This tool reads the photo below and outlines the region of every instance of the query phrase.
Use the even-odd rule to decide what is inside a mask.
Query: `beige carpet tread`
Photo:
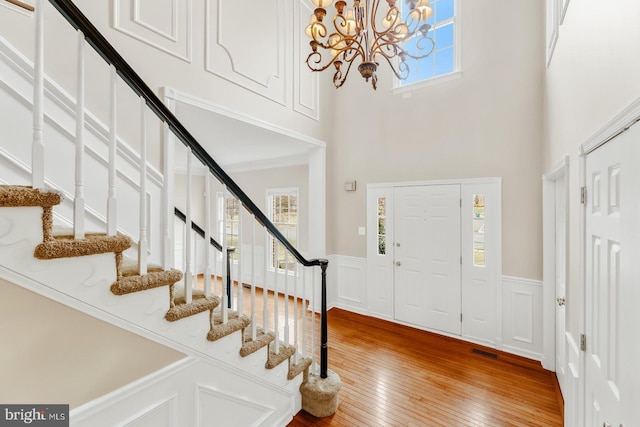
[[[62,195],[56,191],[43,189],[33,189],[32,187],[22,186],[0,185],[0,207],[9,207],[34,206],[51,207],[59,204],[62,200]]]
[[[129,237],[121,235],[109,236],[102,234],[86,234],[85,239],[79,240],[75,240],[72,235],[66,235],[56,236],[51,239],[40,244],[35,249],[34,256],[39,259],[50,259],[75,257],[99,254],[113,252],[121,252],[127,249],[131,246],[131,241]]]
[[[171,307],[167,312],[165,316],[166,320],[171,322],[207,311],[213,311],[220,303],[219,297],[215,296],[206,297],[203,291],[198,289],[192,289],[192,303],[186,303],[183,286],[171,285],[170,288],[170,295]]]
[[[309,358],[303,358],[299,359],[297,364],[294,364],[291,358],[289,360],[289,369],[287,378],[290,380],[294,379],[298,375],[303,372],[311,366],[312,360]]]
[[[148,268],[148,273],[141,276],[137,274],[138,266],[136,265],[134,270],[128,271],[111,286],[111,292],[116,295],[122,295],[163,286],[169,286],[174,284],[182,279],[182,272],[178,270],[163,270],[160,268]]]
[[[269,349],[268,361],[264,364],[266,369],[272,369],[291,357],[295,352],[295,347],[289,346],[281,345],[278,353],[273,352],[272,344]]]
[[[236,312],[228,312],[228,319],[227,323],[222,323],[222,314],[218,311],[213,313],[211,325],[211,328],[207,336],[208,341],[214,341],[231,334],[237,331],[245,329],[250,323],[250,318],[244,315],[240,315]]]
[[[246,327],[243,338],[243,344],[240,350],[240,356],[245,357],[270,344],[274,340],[275,336],[272,332],[266,333],[266,334],[262,331],[257,332],[255,341],[251,339],[251,333],[250,328]]]

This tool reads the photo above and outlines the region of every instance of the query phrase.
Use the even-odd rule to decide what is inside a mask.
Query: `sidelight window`
[[[485,194],[475,194],[473,197],[473,265],[483,267],[485,266]]]

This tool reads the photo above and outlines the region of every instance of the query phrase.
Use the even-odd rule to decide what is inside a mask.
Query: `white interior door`
[[[566,356],[565,352],[566,334],[566,253],[567,240],[566,233],[567,228],[566,220],[567,216],[566,205],[566,177],[562,176],[556,180],[554,184],[555,190],[555,281],[556,311],[555,309],[556,327],[555,337],[556,345],[556,353],[555,357],[556,361],[556,373],[560,387],[564,396],[565,390],[565,382]]]
[[[621,374],[619,366],[622,338],[619,334],[620,277],[621,269],[621,207],[632,200],[625,200],[621,191],[621,180],[625,179],[625,170],[621,165],[626,146],[629,142],[628,133],[624,133],[589,154],[586,160],[586,186],[587,190],[585,243],[586,247],[585,329],[587,340],[587,348],[585,354],[585,417],[587,426],[618,426],[620,411],[620,384]]]
[[[454,185],[436,185],[405,187],[397,187],[394,191],[395,212],[394,217],[394,254],[395,264],[394,281],[395,303],[395,319],[434,329],[460,335],[461,331],[461,271],[460,230],[460,185]]]

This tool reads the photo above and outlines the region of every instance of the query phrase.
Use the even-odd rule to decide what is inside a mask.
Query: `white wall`
[[[38,295],[4,280],[0,280],[0,337],[4,347],[0,354],[0,376],[9,387],[0,387],[0,401],[7,403],[43,402],[58,403],[68,403],[72,409],[136,380],[182,358],[183,354]]]
[[[358,227],[366,224],[366,183],[490,177],[503,177],[503,274],[541,280],[541,218],[540,145],[542,137],[543,19],[543,2],[496,0],[486,1],[462,0],[462,78],[414,91],[407,97],[390,93],[390,71],[382,65],[379,69],[379,82],[377,93],[353,70],[348,82],[338,92],[333,139],[328,146],[328,252],[360,257],[366,256],[365,237],[357,235]],[[356,179],[360,189],[355,192],[343,192],[343,182]]]
[[[640,3],[634,0],[619,0],[614,7],[603,7],[602,3],[594,0],[570,1],[563,23],[559,29],[559,36],[551,63],[546,73],[544,115],[546,130],[543,147],[543,169],[547,170],[567,153],[570,157],[569,232],[569,268],[567,296],[567,329],[576,338],[580,332],[579,315],[583,304],[582,285],[579,281],[579,220],[578,147],[627,106],[640,97],[640,57],[635,53],[640,51],[640,27],[637,23],[637,18],[640,14]]]

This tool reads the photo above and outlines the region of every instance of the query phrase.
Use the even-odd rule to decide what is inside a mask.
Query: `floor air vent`
[[[494,353],[492,353],[478,349],[473,348],[472,351],[473,353],[486,357],[494,359],[498,359],[498,355]]]

